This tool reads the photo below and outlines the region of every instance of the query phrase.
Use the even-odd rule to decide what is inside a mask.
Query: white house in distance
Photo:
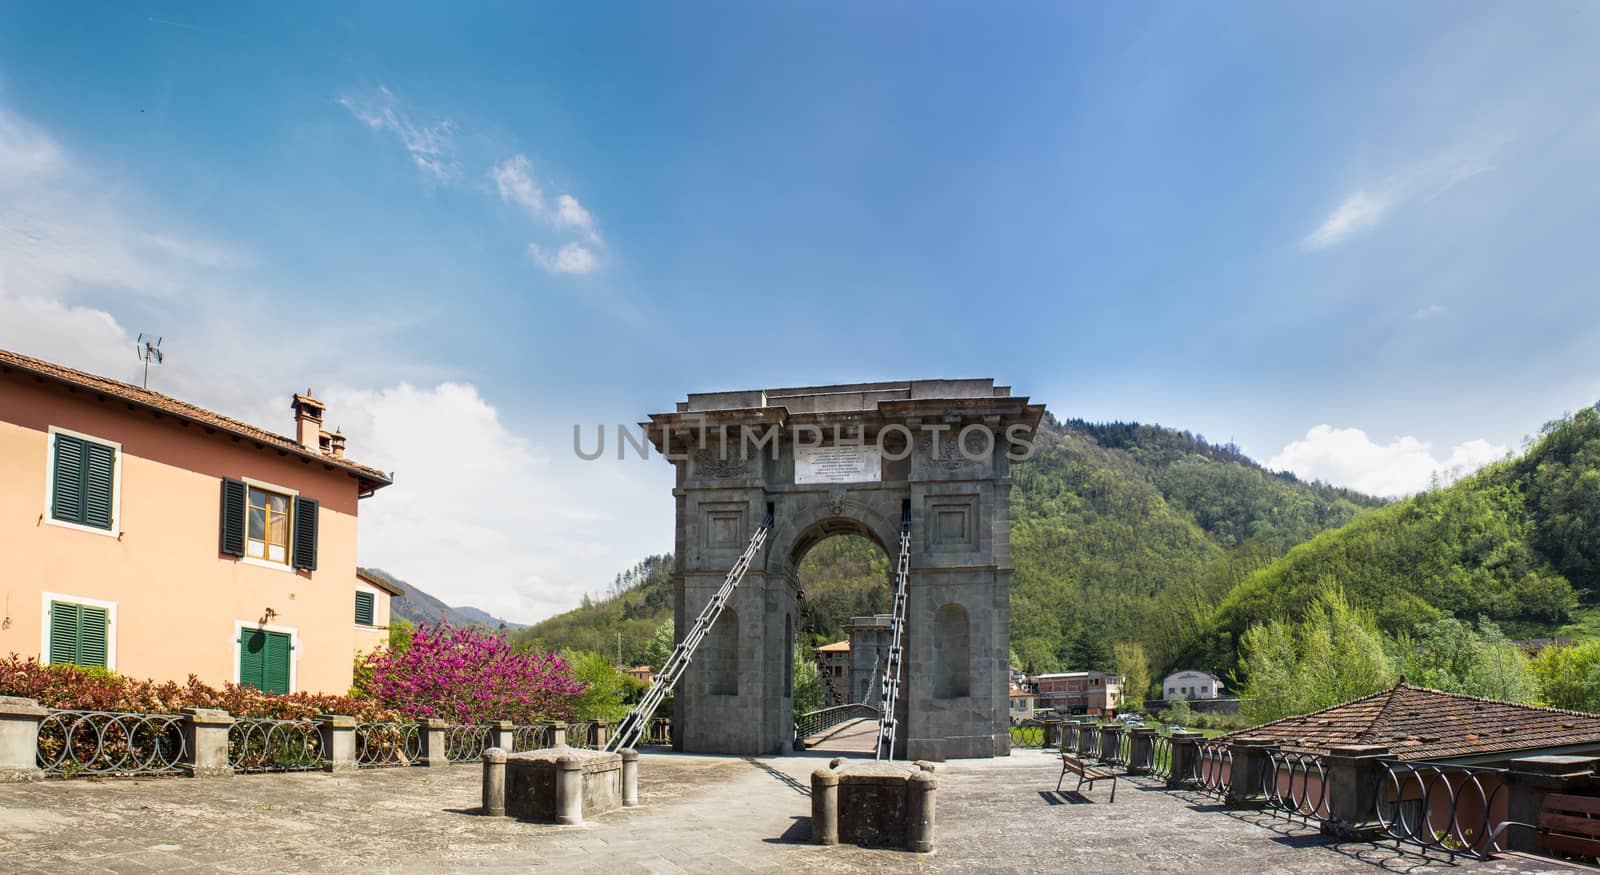
[[[1223,688],[1222,680],[1209,673],[1197,670],[1185,670],[1166,675],[1162,684],[1164,700],[1183,699],[1214,699],[1220,696]]]

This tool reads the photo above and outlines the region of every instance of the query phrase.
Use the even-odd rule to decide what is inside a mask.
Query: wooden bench
[[[1559,794],[1549,794],[1543,800],[1537,825],[1511,821],[1502,822],[1494,830],[1498,834],[1512,826],[1535,830],[1537,848],[1552,854],[1583,858],[1590,861],[1600,858],[1600,798]]]
[[[1075,755],[1063,752],[1061,756],[1062,760],[1062,770],[1056,790],[1059,792],[1066,775],[1070,773],[1078,776],[1078,783],[1073,792],[1079,792],[1086,782],[1092,790],[1095,781],[1108,780],[1112,781],[1111,804],[1115,801],[1117,773],[1112,769],[1087,765]]]

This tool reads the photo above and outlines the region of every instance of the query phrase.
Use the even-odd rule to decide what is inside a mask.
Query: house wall
[[[41,655],[45,592],[115,603],[115,670],[129,676],[181,681],[192,673],[211,685],[236,680],[238,623],[254,627],[269,607],[277,612],[267,627],[294,633],[293,673],[294,689],[342,693],[349,688],[353,653],[374,635],[353,629],[358,485],[350,474],[218,432],[106,398],[13,375],[0,378],[0,556],[5,556],[5,573],[0,576],[0,608],[11,623],[0,630],[0,654]],[[321,502],[317,572],[262,566],[218,553],[220,479],[246,477],[289,488]],[[49,432],[52,425],[121,444],[116,536],[52,525],[46,508]],[[388,600],[385,593],[377,614],[387,626]]]

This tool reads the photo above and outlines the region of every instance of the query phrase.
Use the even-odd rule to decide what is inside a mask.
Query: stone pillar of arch
[[[831,534],[859,534],[874,540],[895,562],[902,513],[912,522],[905,665],[896,756],[928,760],[1005,755],[1009,752],[1009,705],[1010,469],[1030,444],[1044,409],[986,379],[862,384],[697,394],[644,424],[653,444],[676,467],[675,632],[680,642],[744,549],[763,517],[771,511],[775,524],[724,615],[688,668],[674,695],[673,742],[678,751],[748,755],[788,752],[793,732],[791,644],[800,634],[796,571],[807,550]]]

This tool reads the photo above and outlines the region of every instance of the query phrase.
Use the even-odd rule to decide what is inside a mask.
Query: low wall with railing
[[[43,708],[31,699],[0,697],[0,782],[95,776],[211,776],[300,771],[340,772],[359,769],[478,763],[486,750],[497,747],[512,753],[562,746],[598,749],[606,744],[610,727],[605,721],[558,722],[520,725],[506,721],[465,725],[438,720],[371,722],[335,715],[299,720],[233,716],[215,709],[187,709],[174,715]],[[651,724],[653,738],[666,738],[671,731],[664,719]]]

